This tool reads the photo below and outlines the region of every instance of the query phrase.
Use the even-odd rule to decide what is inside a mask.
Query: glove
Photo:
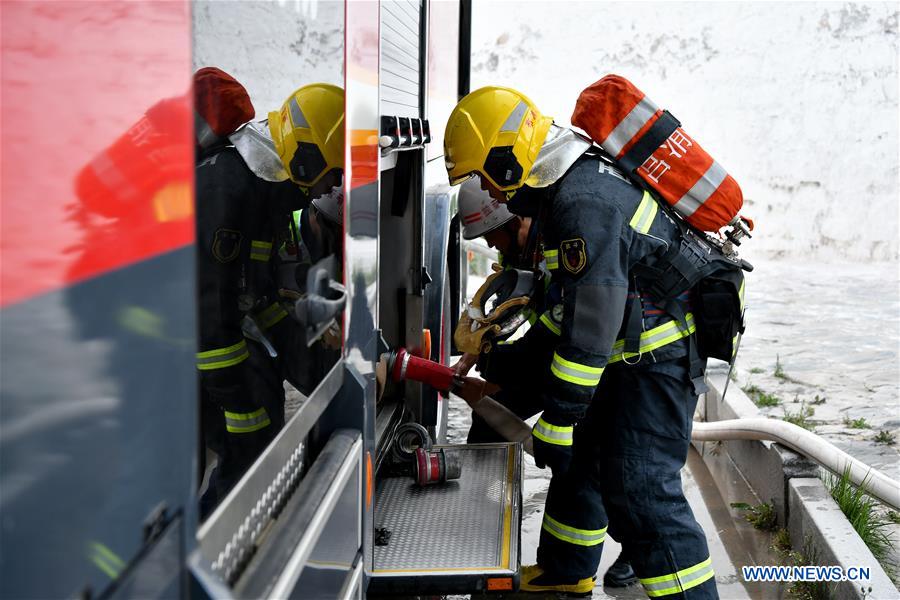
[[[535,463],[539,468],[550,467],[554,474],[561,474],[568,471],[572,458],[574,423],[569,419],[555,415],[545,410],[532,429],[532,438]]]

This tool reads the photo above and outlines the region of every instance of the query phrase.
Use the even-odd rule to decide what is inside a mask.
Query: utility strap
[[[645,134],[626,152],[618,162],[628,173],[632,173],[646,161],[660,146],[682,124],[666,110],[661,115]]]

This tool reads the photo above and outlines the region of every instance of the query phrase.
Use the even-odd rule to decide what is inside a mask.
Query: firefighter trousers
[[[662,362],[607,368],[587,415],[575,428],[572,466],[567,473],[554,473],[550,482],[538,552],[538,565],[563,580],[577,580],[596,575],[606,531],[622,543],[624,555],[628,557],[648,596],[652,598],[717,598],[717,592],[706,539],[683,493],[680,471],[685,463],[689,447],[692,419],[697,400],[692,389],[686,357]]]

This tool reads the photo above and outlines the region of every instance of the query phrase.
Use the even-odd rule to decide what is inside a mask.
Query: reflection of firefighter
[[[269,113],[268,125],[276,151],[294,189],[300,188],[307,207],[298,212],[293,205],[278,221],[281,234],[277,239],[276,267],[278,295],[287,300],[294,300],[306,293],[307,275],[310,267],[329,257],[333,257],[337,270],[331,277],[340,277],[342,270],[343,238],[344,91],[333,85],[318,83],[301,86],[284,103],[279,111]],[[320,340],[311,345],[307,343],[306,332],[294,329],[287,335],[278,331],[276,343],[285,350],[282,361],[284,376],[302,392],[309,394],[338,358],[342,336],[336,323],[332,323]]]
[[[198,103],[198,114],[204,118],[198,138],[205,143],[196,175],[200,322],[200,351],[197,356],[205,400],[206,422],[219,424],[208,428],[207,442],[219,455],[218,465],[202,507],[204,514],[230,488],[274,436],[284,421],[284,378],[307,395],[321,377],[320,347],[308,348],[299,326],[290,319],[279,291],[286,273],[291,279],[286,285],[287,301],[302,289],[296,276],[302,265],[298,233],[290,213],[309,205],[308,198],[322,196],[341,182],[343,147],[343,94],[339,88],[317,84],[301,88],[284,103],[281,113],[270,113],[270,124],[248,123],[230,136],[234,128],[253,114],[245,91],[235,80],[218,71],[218,103]],[[310,235],[308,241],[324,239],[328,234]],[[210,408],[220,411],[220,416],[210,414]],[[213,110],[200,112],[209,104]]]
[[[480,373],[488,383],[499,388],[490,395],[525,421],[542,411],[541,397],[532,391],[543,388],[550,373],[549,367],[559,338],[563,314],[557,286],[553,286],[547,276],[547,283],[538,303],[531,306],[535,317],[530,320],[532,325],[521,338],[510,343],[494,344],[490,352],[481,354],[464,354],[454,367],[459,375],[465,375],[477,360]],[[531,259],[529,236],[532,231],[532,218],[515,215],[502,204],[481,189],[477,177],[463,182],[459,195],[459,214],[463,227],[462,236],[468,240],[483,236],[489,246],[497,249],[503,266],[527,267]],[[624,587],[638,582],[629,562],[621,555],[604,575],[604,584],[610,587]],[[491,428],[480,415],[472,412],[472,423],[467,439],[467,443],[483,443],[504,441],[503,437]]]
[[[536,464],[553,468],[542,527],[537,565],[523,568],[521,588],[526,591],[556,591],[590,594],[607,529],[620,541],[647,593],[653,597],[711,598],[717,595],[706,539],[684,496],[679,476],[689,448],[691,418],[697,401],[696,374],[704,362],[696,356],[688,303],[682,297],[666,302],[664,311],[638,288],[631,267],[666,247],[681,247],[678,226],[666,219],[651,197],[630,184],[620,172],[589,150],[591,143],[571,131],[555,126],[528,98],[512,89],[491,87],[475,91],[461,100],[449,117],[445,138],[445,158],[451,185],[477,174],[483,187],[515,213],[532,214],[539,219],[545,260],[562,292],[561,332],[540,392],[543,413],[532,430]]]
[[[267,356],[244,337],[242,324],[246,314],[256,309],[254,264],[270,255],[271,242],[260,235],[258,224],[274,185],[257,177],[226,137],[255,114],[248,93],[236,80],[216,69],[203,69],[194,77],[198,126],[197,130],[199,163],[196,170],[197,218],[197,255],[199,342],[196,365],[200,373],[204,437],[208,446],[218,455],[217,465],[201,504],[201,514],[207,514],[256,458],[276,432],[283,403],[280,381],[275,377]]]

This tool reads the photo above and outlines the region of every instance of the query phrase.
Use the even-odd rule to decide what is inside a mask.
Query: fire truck
[[[454,190],[447,185],[441,138],[447,115],[469,86],[471,2],[421,0],[259,3],[157,3],[3,3],[2,361],[0,439],[0,596],[11,598],[259,597],[356,598],[379,594],[509,591],[518,586],[522,451],[517,443],[454,446],[462,466],[459,480],[422,488],[396,469],[406,430],[426,431],[436,450],[445,442],[449,399],[426,385],[408,381],[377,394],[375,371],[380,355],[398,347],[445,364],[450,361],[452,330],[460,308],[460,248]],[[339,318],[343,347],[273,441],[210,516],[201,522],[197,508],[205,464],[198,417],[193,114],[189,86],[198,55],[206,52],[255,92],[280,73],[279,102],[299,84],[328,78],[344,87],[346,132],[342,279],[346,305]],[[258,109],[278,110],[273,99],[253,97]]]

